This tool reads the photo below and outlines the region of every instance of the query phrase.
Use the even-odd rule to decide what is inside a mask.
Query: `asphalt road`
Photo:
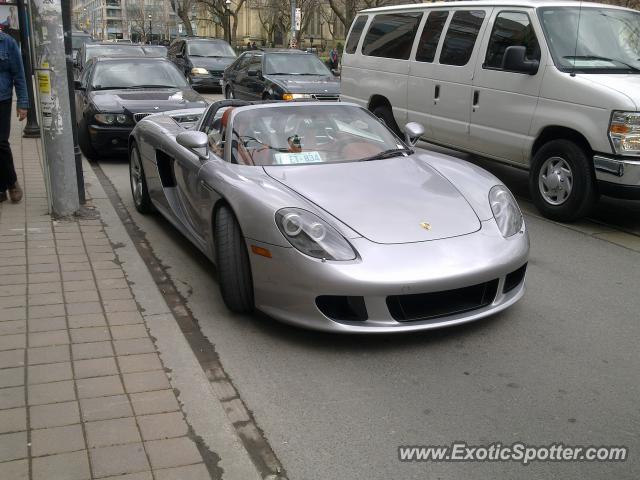
[[[126,160],[102,160],[100,164],[171,277],[209,340],[214,344],[224,366],[291,479],[538,479],[637,479],[640,475],[640,402],[640,349],[640,297],[638,293],[640,253],[590,235],[598,225],[577,230],[526,214],[532,245],[525,298],[513,308],[488,320],[453,329],[409,335],[381,337],[343,337],[301,330],[279,324],[261,314],[245,317],[230,314],[223,305],[218,290],[214,267],[161,216],[140,216],[132,206]],[[527,466],[511,463],[399,463],[398,445],[442,445],[461,440],[473,444],[526,442],[530,444],[627,445],[631,452],[627,463],[539,463]],[[600,205],[596,217],[621,229],[640,230],[640,203],[607,201]],[[526,178],[514,169],[490,167],[526,200]]]

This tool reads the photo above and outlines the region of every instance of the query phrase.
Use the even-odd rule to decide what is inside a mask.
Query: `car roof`
[[[227,43],[225,40],[211,37],[212,38],[206,37],[184,37],[180,39],[189,42],[208,42],[223,43]]]
[[[302,50],[297,49],[275,48],[259,48],[258,51],[262,51],[265,53],[276,53],[297,54],[307,54],[309,53]]]
[[[88,47],[99,46],[111,46],[119,48],[141,47],[141,44],[130,43],[126,43],[104,42],[92,42],[94,43],[90,43],[84,44]]]
[[[597,3],[585,2],[576,0],[566,1],[544,0],[468,0],[452,2],[442,1],[431,3],[395,5],[391,6],[363,9],[358,13],[377,13],[390,12],[402,10],[422,10],[432,8],[489,7],[525,7],[530,8],[553,7],[580,7],[585,8],[602,7],[629,10],[630,9],[613,5]]]
[[[166,58],[162,57],[146,56],[134,56],[121,55],[117,56],[101,56],[93,57],[91,60],[98,62],[120,62],[129,60],[130,61],[134,60],[137,61],[164,61],[169,62]]]

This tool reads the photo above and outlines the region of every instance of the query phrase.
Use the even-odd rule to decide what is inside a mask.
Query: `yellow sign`
[[[37,74],[38,83],[40,94],[45,95],[49,95],[51,92],[50,76],[48,71],[38,71]],[[43,63],[42,68],[47,68],[49,67],[48,63]]]

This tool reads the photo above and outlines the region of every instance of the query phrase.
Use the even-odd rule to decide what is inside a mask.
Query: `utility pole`
[[[79,210],[79,202],[71,118],[69,114],[71,109],[67,71],[67,62],[65,54],[61,2],[66,0],[30,0],[32,19],[32,28],[31,32],[35,53],[34,59],[40,105],[40,121],[44,151],[44,165],[48,172],[49,183],[48,188],[51,201],[51,214],[57,217],[73,215]]]
[[[62,1],[62,10],[64,37],[64,44],[66,61],[67,81],[68,86],[72,132],[74,148],[74,155],[79,198],[80,204],[86,204],[81,151],[79,146],[77,128],[75,104],[75,89],[74,85],[72,35],[71,10],[71,2],[67,1]]]

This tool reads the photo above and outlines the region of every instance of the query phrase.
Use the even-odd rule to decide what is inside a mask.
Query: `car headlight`
[[[312,98],[312,94],[288,93],[284,93],[282,96],[283,100],[287,101],[296,100],[294,99]]]
[[[521,230],[523,223],[523,219],[522,214],[518,206],[516,201],[510,191],[504,185],[496,185],[489,191],[489,202],[495,219],[499,229],[505,238],[512,236]]]
[[[94,116],[95,120],[99,123],[106,125],[125,125],[131,123],[129,117],[124,114],[99,113]]]
[[[191,73],[197,75],[205,75],[209,73],[205,68],[197,67],[195,67],[191,69]]]
[[[333,227],[313,213],[297,208],[284,208],[276,212],[275,218],[277,226],[291,245],[301,252],[312,257],[321,259],[346,261],[356,259],[356,252],[346,239]]]
[[[640,112],[632,112],[614,111],[609,126],[609,137],[613,146],[615,153],[622,155],[631,155],[640,156]]]

